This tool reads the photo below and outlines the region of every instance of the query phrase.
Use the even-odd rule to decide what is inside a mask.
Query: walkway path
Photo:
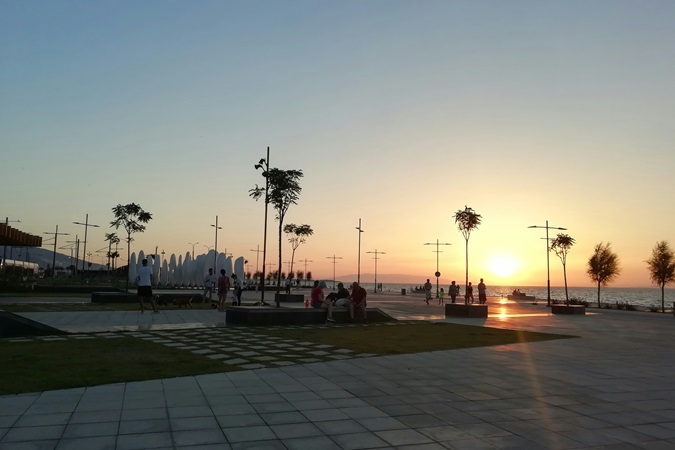
[[[675,361],[673,317],[659,314],[600,310],[585,316],[551,316],[543,305],[504,303],[491,298],[489,319],[454,319],[446,321],[486,326],[572,334],[581,338],[396,356],[356,357],[290,365],[216,374],[0,397],[0,449],[362,449],[372,448],[431,449],[675,449]],[[144,314],[148,328],[139,330],[139,313],[26,313],[53,326],[83,327],[134,327],[144,338],[167,339],[174,333],[204,342],[228,332],[254,332],[245,328],[219,327],[216,311],[168,311],[158,315]],[[369,303],[401,318],[444,319],[440,305],[426,305],[416,296],[370,295]]]

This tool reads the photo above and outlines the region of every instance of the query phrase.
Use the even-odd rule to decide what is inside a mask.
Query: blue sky
[[[477,276],[514,284],[545,283],[545,256],[540,236],[526,226],[548,221],[567,228],[577,242],[570,259],[571,285],[588,285],[583,266],[596,243],[610,241],[622,260],[623,274],[616,285],[649,285],[645,262],[657,240],[673,240],[675,186],[672,182],[675,98],[675,4],[669,1],[516,2],[402,1],[194,1],[5,1],[0,4],[0,158],[5,189],[0,194],[0,216],[23,221],[20,229],[37,234],[59,228],[73,234],[84,231],[71,223],[86,217],[103,227],[90,237],[90,248],[104,247],[103,236],[115,204],[137,202],[155,217],[144,234],[135,237],[134,250],[159,248],[183,255],[195,241],[212,246],[215,215],[224,226],[218,248],[255,260],[250,249],[262,244],[262,205],[248,198],[248,190],[263,180],[252,167],[270,145],[272,167],[303,170],[301,202],[290,210],[286,222],[311,224],[315,233],[296,255],[313,260],[314,276],[332,277],[331,255],[342,255],[337,274],[356,272],[358,218],[364,219],[362,251],[387,251],[378,264],[378,272],[411,274],[425,279],[435,271],[435,256],[423,243],[437,240],[454,243],[443,255],[442,272],[459,279],[464,269],[464,242],[451,217],[467,204],[483,215],[483,224],[471,239],[472,264]],[[512,267],[510,278],[497,280],[494,260]],[[272,259],[276,253],[276,236],[271,234]],[[373,262],[362,256],[362,272]]]

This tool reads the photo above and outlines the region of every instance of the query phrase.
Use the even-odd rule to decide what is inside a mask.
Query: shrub
[[[648,308],[650,312],[658,312],[660,311],[660,307],[656,305],[649,305]]]
[[[607,309],[612,309],[612,305],[609,303],[602,303],[602,308]]]

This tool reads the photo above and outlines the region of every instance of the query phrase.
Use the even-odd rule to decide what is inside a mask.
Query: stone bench
[[[275,294],[275,302],[297,302],[302,303],[306,300],[304,294],[294,294],[278,293],[280,294]]]
[[[256,326],[265,325],[292,325],[321,324],[325,323],[327,314],[325,309],[311,308],[281,308],[254,306],[237,306],[235,307],[229,306],[226,311],[226,323],[231,324]],[[377,308],[367,309],[367,319],[369,323],[380,322],[393,322],[397,320]],[[346,323],[351,322],[347,308],[335,308],[333,311],[333,319],[338,323]],[[356,323],[361,322],[361,317],[356,313]]]
[[[445,316],[448,317],[480,318],[488,318],[488,304],[474,304],[452,303],[445,303]]]
[[[585,315],[585,306],[581,305],[559,305],[553,304],[551,307],[552,314],[571,315]]]

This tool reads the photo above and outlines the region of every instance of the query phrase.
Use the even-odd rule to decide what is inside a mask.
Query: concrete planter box
[[[305,301],[304,295],[302,294],[292,294],[278,293],[280,294],[275,294],[275,302],[297,302],[301,303]]]
[[[488,304],[472,304],[450,303],[445,305],[445,317],[483,318],[488,318]]]
[[[553,314],[570,315],[585,315],[585,306],[581,305],[551,305],[551,311]]]

